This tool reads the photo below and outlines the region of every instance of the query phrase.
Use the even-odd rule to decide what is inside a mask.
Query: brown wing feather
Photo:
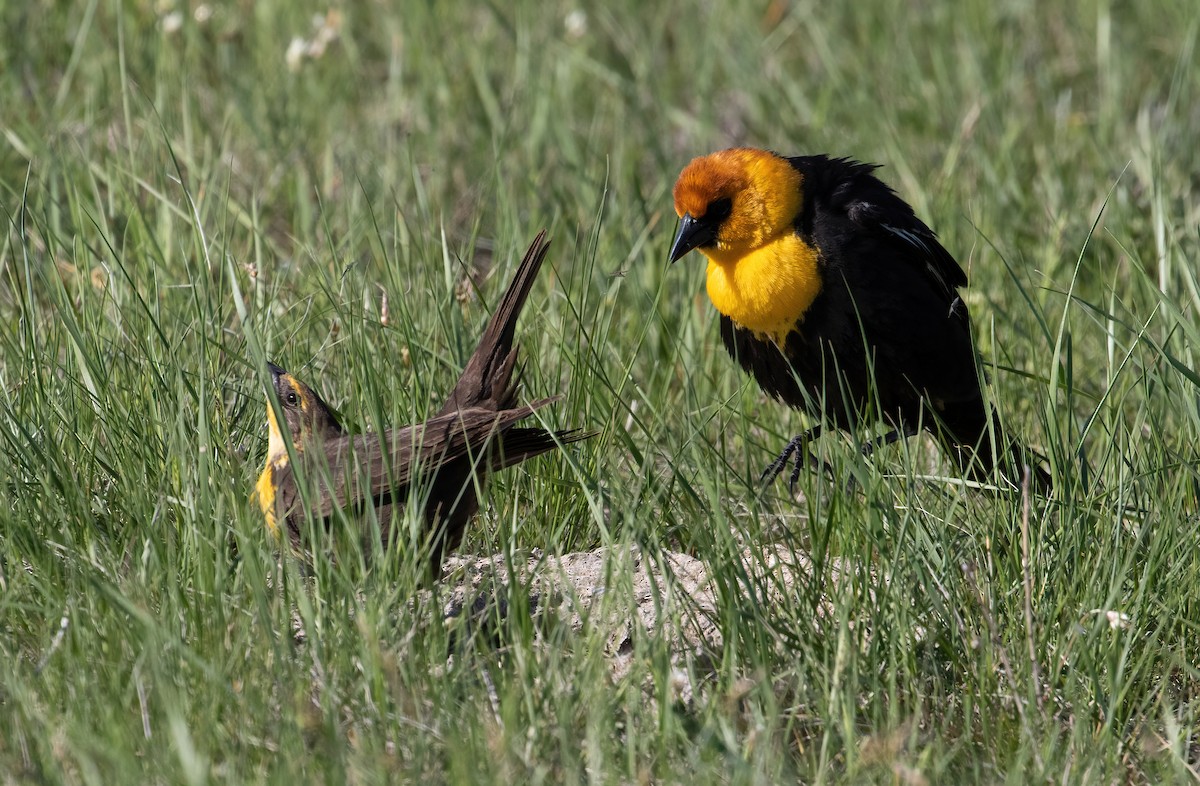
[[[335,508],[352,508],[369,500],[378,503],[384,498],[403,497],[418,472],[429,472],[431,477],[441,468],[461,459],[469,459],[472,463],[486,452],[492,437],[555,399],[544,399],[528,405],[500,412],[473,408],[435,417],[423,423],[377,433],[342,437],[324,442],[324,451],[312,451],[307,455],[329,457],[325,467],[307,461],[305,470],[310,479],[313,496],[310,505],[314,517],[322,520],[332,514]],[[277,482],[279,489],[277,503],[290,521],[302,519],[293,467],[278,469]]]
[[[477,486],[487,472],[503,468],[595,434],[575,430],[552,432],[539,428],[513,428],[514,424],[557,399],[551,397],[517,407],[516,351],[513,345],[516,322],[546,255],[548,244],[544,230],[534,239],[447,402],[436,416],[426,422],[378,433],[330,438],[317,445],[305,445],[304,474],[309,481],[308,509],[314,520],[326,520],[338,509],[356,512],[367,506],[375,506],[384,518],[393,506],[404,502],[415,479],[423,476],[429,484],[423,512],[428,523],[439,527],[432,547],[434,565],[445,550],[457,546],[467,522],[478,508]],[[293,466],[276,469],[276,512],[296,541],[306,515]]]

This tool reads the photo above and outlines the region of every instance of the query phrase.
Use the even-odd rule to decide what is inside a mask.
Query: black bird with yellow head
[[[992,467],[1018,482],[1022,466],[1032,462],[1035,486],[1048,491],[1051,481],[1033,453],[1007,436],[982,394],[967,309],[957,290],[968,283],[964,271],[912,208],[872,173],[877,166],[821,155],[786,157],[761,149],[735,148],[693,159],[680,173],[672,194],[680,225],[669,255],[672,263],[696,249],[707,259],[706,291],[720,316],[720,333],[726,349],[771,397],[817,416],[837,429],[854,430],[881,415],[892,431],[880,440],[887,442],[928,429],[963,471],[981,480],[990,479]],[[793,485],[810,441],[821,434],[818,426],[792,439],[763,475],[771,480],[794,455]]]

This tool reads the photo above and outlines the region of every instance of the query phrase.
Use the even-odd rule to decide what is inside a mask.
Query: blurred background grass
[[[1200,80],[1195,3],[866,2],[532,4],[211,2],[94,2],[0,4],[0,384],[0,766],[15,780],[88,782],[284,780],[625,781],[1188,781],[1200,769],[1198,443]],[[777,489],[758,496],[755,476],[802,419],[765,399],[723,354],[695,258],[667,268],[673,178],[690,157],[735,144],[847,155],[874,162],[966,267],[978,342],[1006,420],[1054,458],[1058,499],[1032,505],[1021,549],[1022,501],[940,483],[937,453],[918,441],[862,460],[848,441],[825,445],[827,460],[861,484],[853,494],[806,474],[799,504]],[[526,244],[543,225],[555,236],[549,263],[519,329],[529,396],[564,394],[553,423],[603,429],[591,444],[497,477],[463,551],[569,550],[621,543],[695,553],[713,572],[725,642],[715,674],[684,664],[706,688],[693,703],[672,702],[668,640],[636,639],[632,674],[610,685],[603,631],[544,628],[517,612],[494,640],[472,639],[445,658],[454,631],[435,623],[437,600],[412,602],[420,577],[413,563],[320,565],[306,578],[282,563],[246,500],[265,449],[262,361],[280,361],[363,428],[420,419],[448,390]],[[780,540],[813,555],[812,573],[780,597],[742,573],[743,557]]]

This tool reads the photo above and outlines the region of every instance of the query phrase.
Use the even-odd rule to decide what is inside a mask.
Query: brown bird
[[[555,431],[515,425],[558,397],[517,405],[519,374],[513,374],[518,352],[513,347],[515,324],[546,255],[548,244],[544,230],[534,240],[451,394],[437,414],[423,423],[368,434],[348,435],[329,407],[310,387],[271,363],[272,383],[292,441],[292,454],[303,466],[308,485],[298,484],[285,437],[268,400],[269,442],[265,466],[254,491],[268,528],[275,534],[284,526],[293,545],[299,546],[306,513],[319,521],[328,521],[338,508],[355,517],[365,513],[368,506],[375,508],[384,545],[388,544],[393,507],[404,508],[414,487],[425,495],[421,502],[433,564],[438,566],[444,553],[460,544],[466,524],[479,508],[477,492],[487,474],[593,435],[579,430]]]
[[[993,467],[1019,484],[1022,465],[1031,464],[1034,487],[1047,492],[1053,483],[1035,453],[1007,434],[981,392],[967,308],[957,290],[968,283],[964,271],[907,203],[872,173],[876,166],[820,155],[787,158],[762,149],[728,149],[692,160],[680,174],[672,195],[681,223],[669,257],[673,263],[695,248],[707,258],[707,293],[721,315],[721,337],[728,352],[770,396],[817,416],[836,429],[853,430],[879,416],[894,430],[876,442],[883,444],[928,429],[966,475],[989,481]],[[793,439],[762,475],[772,480],[794,455],[793,485],[810,441],[822,433],[819,425]]]

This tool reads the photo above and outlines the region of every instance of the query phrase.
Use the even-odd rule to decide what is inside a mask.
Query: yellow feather
[[[268,528],[272,535],[278,535],[278,524],[275,512],[275,500],[276,492],[274,480],[274,471],[287,466],[289,460],[286,446],[273,409],[269,400],[266,406],[269,429],[268,447],[265,466],[256,484],[254,495],[262,512]]]
[[[709,260],[707,272],[707,292],[714,306],[740,326],[772,339],[782,346],[786,335],[795,327],[820,292],[821,282],[817,265],[818,252],[794,234],[786,234],[748,253],[725,253],[718,249],[702,249]]]
[[[268,528],[272,535],[278,535],[278,525],[275,513],[275,498],[276,492],[274,480],[274,465],[268,462],[256,483],[255,496],[262,512]]]
[[[707,292],[716,309],[742,327],[782,345],[788,333],[794,329],[821,290],[819,253],[796,234],[794,224],[803,207],[803,176],[787,160],[767,151],[743,148],[723,151],[693,161],[684,171],[676,188],[677,211],[689,204],[707,205],[720,196],[733,198],[733,210],[720,226],[714,245],[699,249],[708,259]]]

